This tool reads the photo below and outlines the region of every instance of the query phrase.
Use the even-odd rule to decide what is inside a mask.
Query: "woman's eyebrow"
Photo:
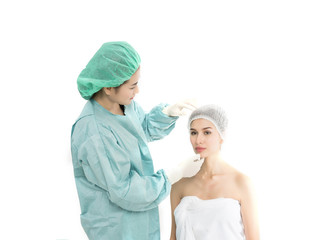
[[[201,130],[212,129],[212,127],[211,127],[206,127]],[[196,132],[196,129],[192,128],[189,129],[191,130],[195,130]]]

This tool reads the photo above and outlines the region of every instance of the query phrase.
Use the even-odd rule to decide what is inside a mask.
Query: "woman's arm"
[[[243,175],[239,177],[240,196],[241,210],[242,219],[243,221],[246,240],[258,240],[260,239],[259,230],[259,225],[257,207],[257,203],[252,181],[246,176]]]
[[[181,200],[180,195],[180,186],[181,181],[178,182],[172,186],[171,192],[170,195],[171,205],[171,209],[172,223],[170,240],[176,240],[176,225],[175,221],[174,212],[175,208],[177,207]]]

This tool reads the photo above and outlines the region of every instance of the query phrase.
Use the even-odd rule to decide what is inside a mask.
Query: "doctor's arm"
[[[120,207],[130,211],[145,211],[157,207],[162,200],[169,195],[171,187],[163,170],[148,176],[144,176],[138,173],[131,164],[130,158],[126,151],[119,146],[116,139],[113,135],[101,136],[100,134],[96,134],[89,137],[77,150],[77,154],[85,175],[89,182],[103,189],[107,192],[109,199]]]
[[[156,140],[161,138],[169,134],[172,130],[174,128],[175,122],[180,116],[183,116],[197,108],[197,104],[195,99],[188,99],[171,105],[165,104],[160,104],[152,109],[148,114],[145,114],[140,106],[135,102],[134,103],[135,110],[138,114],[146,135],[150,141]]]
[[[169,116],[162,112],[162,110],[168,105],[164,104],[160,104],[151,109],[149,113],[145,113],[138,103],[134,102],[134,109],[137,114],[145,134],[149,142],[161,139],[166,136],[174,129],[176,121],[178,120],[178,117],[173,117]]]

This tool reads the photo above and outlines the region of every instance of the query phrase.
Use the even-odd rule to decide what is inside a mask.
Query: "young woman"
[[[224,135],[227,125],[227,119],[222,109],[215,105],[206,105],[195,110],[191,115],[189,119],[190,137],[191,144],[195,152],[200,154],[204,161],[199,172],[195,176],[188,178],[183,178],[178,182],[172,186],[171,195],[172,223],[171,240],[212,240],[216,239],[227,240],[259,240],[259,231],[255,197],[253,193],[253,188],[249,178],[225,162],[221,155],[221,147],[224,140]]]
[[[142,109],[133,99],[139,91],[138,85],[140,70],[140,58],[137,52],[126,42],[110,42],[102,45],[78,77],[78,88],[82,97],[88,100],[81,114],[73,126],[71,137],[71,148],[75,179],[81,207],[81,223],[90,240],[114,239],[159,240],[160,236],[159,232],[158,205],[170,192],[171,184],[178,180],[185,175],[185,169],[198,164],[192,160],[198,156],[186,160],[177,168],[171,170],[154,172],[153,163],[147,144],[149,141],[158,140],[170,133],[184,108],[195,108],[189,103],[181,103],[168,106],[163,104],[158,105],[147,114]]]

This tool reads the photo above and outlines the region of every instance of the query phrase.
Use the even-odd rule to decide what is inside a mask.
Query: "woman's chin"
[[[195,154],[199,154],[200,155],[200,159],[207,157],[205,153],[201,152],[199,152],[195,150],[195,152],[194,150]]]

